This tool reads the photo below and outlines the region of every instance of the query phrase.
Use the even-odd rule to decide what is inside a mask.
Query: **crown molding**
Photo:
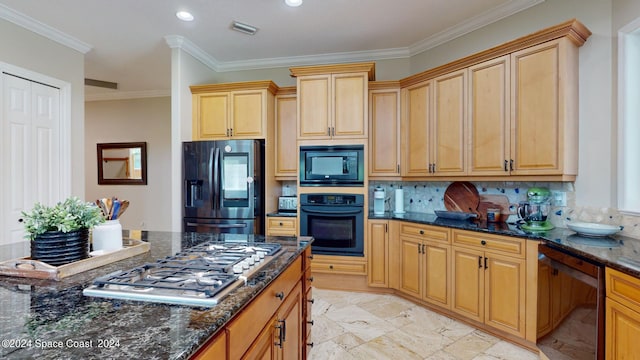
[[[119,91],[113,92],[108,92],[96,94],[85,94],[85,102],[100,101],[124,100],[145,98],[162,97],[171,97],[171,90],[149,90],[147,91],[133,91],[123,92]]]
[[[169,47],[173,49],[178,48],[184,51],[192,56],[201,62],[206,66],[217,72],[219,72],[220,63],[214,57],[210,55],[192,42],[188,39],[183,36],[177,35],[168,35],[164,37],[166,42]]]
[[[544,2],[546,0],[513,0],[505,4],[491,9],[442,31],[414,44],[409,47],[410,51],[410,56],[416,55],[467,34],[490,24]]]
[[[10,22],[42,36],[84,54],[88,53],[92,48],[92,46],[52,27],[38,21],[28,16],[14,10],[0,3],[0,18]]]

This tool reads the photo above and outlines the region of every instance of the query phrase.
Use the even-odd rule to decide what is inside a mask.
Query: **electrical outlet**
[[[562,206],[567,206],[566,193],[567,192],[559,191],[552,191],[552,202],[554,206],[559,206],[564,207]]]

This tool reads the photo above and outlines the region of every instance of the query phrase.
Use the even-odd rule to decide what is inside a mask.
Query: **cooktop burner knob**
[[[240,264],[237,264],[233,265],[233,272],[237,274],[242,273],[243,271],[242,265]]]
[[[242,270],[243,269],[249,269],[249,261],[245,259],[246,260],[241,261]]]

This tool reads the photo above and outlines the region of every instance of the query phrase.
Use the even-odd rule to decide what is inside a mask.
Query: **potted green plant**
[[[53,206],[45,206],[40,203],[36,203],[31,211],[22,211],[22,219],[26,232],[26,237],[31,239],[31,258],[39,260],[55,266],[64,264],[83,259],[88,257],[89,249],[88,236],[90,228],[105,221],[101,209],[93,203],[83,201],[76,197],[71,197]]]

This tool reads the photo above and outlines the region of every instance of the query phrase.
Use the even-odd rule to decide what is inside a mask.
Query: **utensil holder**
[[[113,251],[121,249],[123,247],[122,236],[122,227],[118,219],[114,220],[107,220],[104,224],[96,225],[93,229],[92,235],[93,251]]]

